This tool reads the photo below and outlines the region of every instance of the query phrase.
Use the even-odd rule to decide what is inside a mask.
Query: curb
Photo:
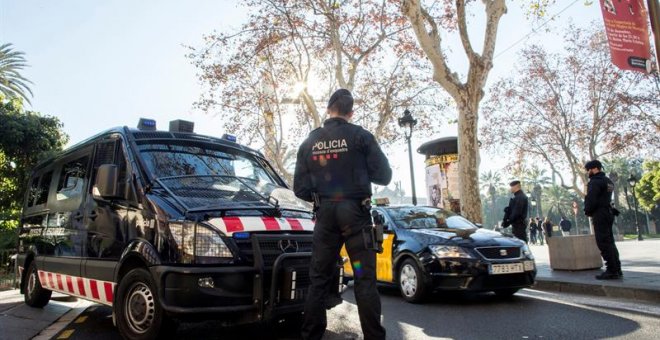
[[[548,280],[536,277],[536,282],[532,289],[579,294],[616,298],[620,298],[641,301],[656,303],[660,303],[660,290],[636,287],[623,287],[599,284],[595,284],[571,282]]]

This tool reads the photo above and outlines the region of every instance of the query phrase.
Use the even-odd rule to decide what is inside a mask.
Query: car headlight
[[[432,245],[428,247],[437,257],[442,258],[473,258],[473,256],[464,249],[460,247],[456,246]]]
[[[530,249],[527,244],[526,244],[521,247],[521,251],[523,255],[531,259],[534,259],[533,255]]]
[[[181,257],[181,262],[188,264],[192,263],[201,264],[206,264],[222,262],[233,258],[233,254],[226,245],[218,232],[206,226],[200,224],[189,222],[170,222],[169,227],[173,238],[177,245],[178,250]]]

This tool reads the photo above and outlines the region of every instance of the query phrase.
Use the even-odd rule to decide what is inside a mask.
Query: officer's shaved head
[[[339,89],[332,94],[328,102],[327,110],[335,112],[343,116],[346,116],[353,111],[353,105],[354,101],[352,95],[350,91],[346,89]]]

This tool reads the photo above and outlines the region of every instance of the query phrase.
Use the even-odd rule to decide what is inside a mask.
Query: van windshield
[[[143,143],[138,144],[141,156],[148,170],[156,180],[184,203],[190,209],[212,209],[221,205],[268,205],[270,196],[275,197],[284,209],[308,210],[308,205],[298,200],[282,183],[263,160],[250,154],[219,146],[215,148],[206,144],[187,143],[183,144]]]

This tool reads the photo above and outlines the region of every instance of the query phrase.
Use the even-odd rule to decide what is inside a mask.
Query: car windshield
[[[157,181],[180,199],[190,209],[200,209],[238,203],[247,203],[264,205],[273,204],[272,196],[279,202],[282,208],[291,209],[308,210],[309,206],[296,198],[290,190],[286,189],[265,161],[256,156],[230,148],[190,142],[177,144],[169,142],[165,143],[141,142],[138,146],[143,160],[148,170]]]
[[[386,209],[388,213],[396,225],[401,228],[412,229],[476,229],[478,227],[463,217],[454,213],[442,209],[431,207],[392,207]]]

